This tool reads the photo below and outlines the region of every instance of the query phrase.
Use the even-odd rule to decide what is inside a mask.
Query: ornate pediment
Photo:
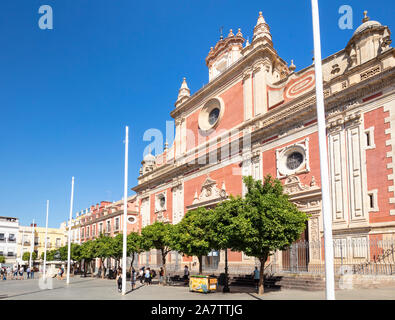
[[[286,178],[284,185],[284,193],[291,195],[298,193],[299,193],[316,189],[320,189],[317,185],[316,187],[316,182],[314,177],[313,175],[310,185],[311,186],[303,185],[302,184],[297,176],[291,175]]]
[[[191,209],[196,208],[202,206],[206,206],[214,204],[219,202],[229,197],[226,191],[225,182],[223,182],[221,188],[218,188],[216,181],[212,179],[207,175],[206,179],[202,185],[200,194],[199,196],[196,190],[195,194],[194,199],[191,206],[187,207]]]

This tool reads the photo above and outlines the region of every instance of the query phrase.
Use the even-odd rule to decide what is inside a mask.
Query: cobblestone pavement
[[[66,285],[66,280],[61,280],[53,279],[52,284],[52,289],[43,289],[43,284],[37,279],[31,280],[12,280],[0,281],[0,299],[23,300],[83,300],[87,299],[91,300],[95,299],[110,300],[262,300],[321,300],[325,299],[325,291],[284,290],[274,291],[267,290],[264,295],[260,296],[256,295],[253,288],[249,288],[231,287],[231,293],[222,293],[220,287],[218,292],[206,294],[191,292],[190,293],[188,287],[180,286],[175,286],[165,287],[154,284],[150,286],[142,286],[138,283],[137,288],[133,291],[131,291],[130,283],[127,283],[127,294],[124,296],[117,292],[115,280],[106,280],[91,278],[80,278],[79,276],[71,279],[70,285]],[[374,288],[370,289],[362,289],[340,290],[336,290],[336,299],[341,300],[395,300],[395,288]]]

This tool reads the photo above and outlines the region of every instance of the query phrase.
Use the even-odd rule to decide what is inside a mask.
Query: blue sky
[[[219,28],[223,25],[225,37],[231,29],[241,28],[245,38],[251,37],[260,10],[271,28],[274,45],[280,56],[289,63],[292,58],[298,70],[312,64],[313,45],[310,1],[247,1],[219,0],[171,1],[93,0],[3,0],[0,15],[0,100],[1,113],[0,140],[0,215],[18,217],[22,225],[29,225],[34,217],[39,226],[45,226],[46,199],[50,200],[49,226],[56,227],[69,216],[71,177],[75,176],[74,213],[102,200],[119,200],[123,197],[124,139],[125,124],[130,126],[129,189],[136,184],[144,149],[149,142],[143,141],[143,133],[150,128],[158,128],[164,132],[184,75],[193,94],[208,82],[208,71],[204,61],[209,49],[219,40]],[[355,1],[320,0],[322,46],[322,56],[325,57],[342,49],[361,22],[363,10],[367,9],[369,17],[393,28],[393,1]],[[341,30],[338,26],[339,6],[349,4],[353,10],[353,30]],[[41,30],[38,26],[39,15],[38,8],[42,5],[50,5],[53,10],[53,30]]]

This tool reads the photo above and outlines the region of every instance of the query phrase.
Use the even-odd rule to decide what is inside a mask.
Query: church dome
[[[149,152],[143,159],[144,162],[147,163],[154,163],[156,159],[155,156],[154,156]]]
[[[377,27],[383,26],[378,21],[370,20],[365,22],[358,27],[353,34],[354,35],[361,33],[367,29]]]

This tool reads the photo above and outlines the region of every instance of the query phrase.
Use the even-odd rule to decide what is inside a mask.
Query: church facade
[[[246,191],[242,181],[243,176],[249,175],[261,180],[267,173],[281,180],[292,201],[310,216],[305,233],[301,239],[313,243],[323,243],[323,220],[321,206],[321,189],[318,138],[315,102],[315,81],[314,64],[298,71],[293,62],[289,64],[280,57],[275,48],[269,26],[260,12],[251,43],[245,40],[240,29],[234,34],[232,30],[210,50],[205,60],[209,73],[209,83],[192,95],[184,77],[172,115],[176,126],[175,140],[170,148],[166,145],[163,154],[155,156],[149,153],[143,159],[137,186],[131,188],[137,193],[133,201],[139,213],[138,218],[139,229],[156,221],[178,223],[187,211],[202,206],[210,208],[231,195],[243,195]],[[395,210],[394,177],[395,153],[395,50],[391,47],[390,28],[370,19],[365,15],[362,23],[355,31],[345,48],[322,60],[329,161],[333,238],[341,244],[340,251],[335,250],[335,258],[351,256],[364,262],[371,254],[369,244],[373,240],[395,240]],[[251,272],[256,261],[243,253],[228,251],[231,272]],[[169,269],[180,270],[187,263],[193,270],[198,268],[197,259],[172,252],[168,257]],[[223,272],[224,252],[213,251],[204,259],[205,269]],[[310,246],[305,251],[308,265],[323,263],[323,246]],[[140,255],[139,264],[160,265],[160,258],[154,250]],[[287,256],[279,252],[270,258],[272,263],[285,266]],[[347,249],[350,242],[366,244],[361,250],[354,246]]]

